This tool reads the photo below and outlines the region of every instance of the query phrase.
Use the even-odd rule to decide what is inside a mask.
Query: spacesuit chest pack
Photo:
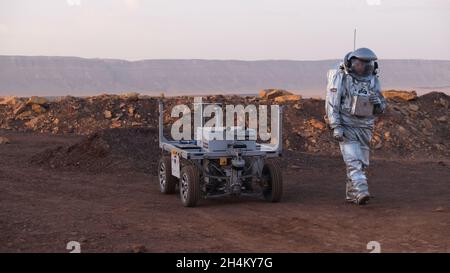
[[[375,77],[371,77],[371,78],[365,81],[359,80],[355,78],[348,74],[346,78],[348,96],[346,96],[350,101],[346,103],[350,103],[350,114],[360,117],[365,117],[373,115],[374,106],[369,100],[370,95],[375,92]]]

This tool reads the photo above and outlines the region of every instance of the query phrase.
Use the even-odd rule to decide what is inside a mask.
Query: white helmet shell
[[[378,59],[376,55],[373,51],[368,48],[359,48],[349,54],[348,59],[349,60],[353,58],[356,58],[365,61],[374,61]]]

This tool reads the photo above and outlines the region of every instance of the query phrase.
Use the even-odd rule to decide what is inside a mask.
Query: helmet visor
[[[357,58],[353,58],[351,61],[351,70],[356,74],[360,76],[368,76],[374,73],[374,67],[375,66],[374,61],[362,60]]]

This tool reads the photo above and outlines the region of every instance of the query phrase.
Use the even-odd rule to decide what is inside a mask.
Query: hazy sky
[[[252,60],[259,59],[285,59],[310,60],[340,58],[353,47],[353,28],[358,28],[358,46],[369,46],[382,58],[450,59],[450,0],[322,0],[307,1],[293,0],[38,0],[0,0],[0,55],[54,55],[130,59],[161,59],[165,58],[234,59]]]

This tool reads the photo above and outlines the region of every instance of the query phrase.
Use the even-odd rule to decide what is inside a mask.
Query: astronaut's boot
[[[360,205],[366,205],[370,198],[370,194],[368,190],[368,185],[366,180],[360,180],[354,181],[348,180],[346,186],[346,201]]]

